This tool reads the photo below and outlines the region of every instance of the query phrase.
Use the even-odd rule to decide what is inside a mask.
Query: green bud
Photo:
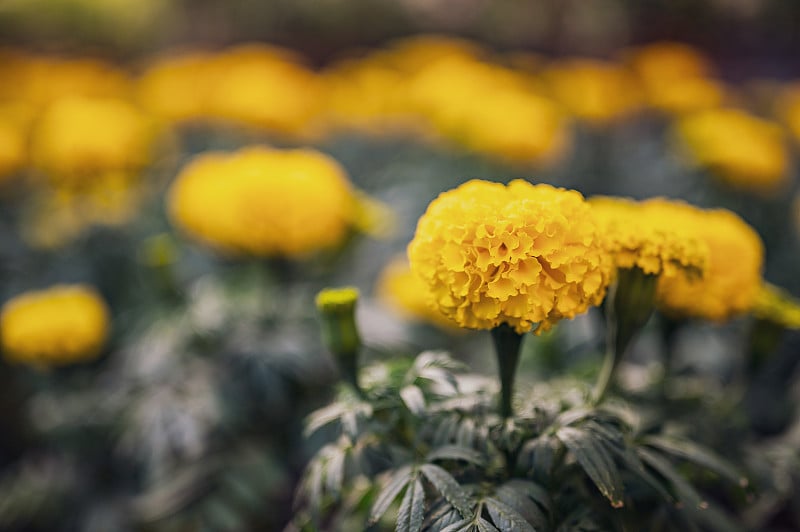
[[[335,357],[343,377],[359,391],[357,376],[358,370],[358,353],[361,343],[355,319],[355,310],[359,295],[358,289],[351,287],[323,289],[316,297],[316,305],[321,317],[321,326],[323,341],[327,347]]]

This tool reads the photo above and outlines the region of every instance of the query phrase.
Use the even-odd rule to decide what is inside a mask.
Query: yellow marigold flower
[[[240,46],[226,51],[215,59],[213,70],[215,77],[209,105],[213,114],[224,119],[289,134],[299,134],[317,112],[320,96],[318,80],[315,74],[303,66],[289,51],[258,44]]]
[[[604,241],[608,251],[614,258],[617,268],[628,269],[637,267],[647,274],[672,277],[680,274],[690,277],[701,277],[706,267],[708,258],[708,248],[706,243],[694,235],[694,227],[682,222],[681,216],[669,216],[669,202],[665,200],[658,203],[658,209],[648,209],[652,204],[637,202],[622,198],[599,196],[589,199],[594,214],[602,231]],[[683,205],[677,204],[678,214],[683,209]]]
[[[789,162],[782,131],[778,125],[735,109],[718,109],[685,116],[678,121],[675,127],[676,135],[692,159],[699,165],[710,169],[721,179],[732,186],[764,193],[773,192],[786,182]]]
[[[7,177],[12,175],[23,167],[26,159],[26,140],[21,130],[13,124],[8,121],[0,119],[0,182],[4,181]]]
[[[207,153],[196,158],[181,171],[168,193],[168,212],[173,223],[193,237],[223,252],[268,256],[273,255],[300,256],[341,243],[348,231],[364,213],[343,169],[334,159],[315,151],[306,149],[280,151],[261,147],[251,147],[232,153]]]
[[[137,87],[138,102],[149,112],[158,117],[169,122],[181,122],[209,117],[209,108],[215,75],[213,67],[213,55],[200,52],[164,55],[153,61],[138,80]]]
[[[658,109],[671,113],[680,113],[712,108],[721,104],[725,96],[725,90],[722,84],[710,77],[713,69],[709,60],[699,51],[685,44],[670,42],[660,42],[640,47],[629,54],[630,65],[638,76],[644,89],[645,97],[649,104]]]
[[[408,248],[411,268],[429,287],[433,304],[444,314],[463,327],[486,329],[506,323],[522,334],[538,323],[537,331],[545,330],[562,318],[570,318],[601,302],[608,284],[612,265],[609,257],[603,250],[601,238],[589,205],[578,192],[514,180],[508,186],[479,180],[472,180],[452,190],[443,193],[430,204],[426,212],[419,220],[415,236]]]
[[[755,317],[778,324],[789,329],[800,329],[800,303],[794,298],[783,290],[771,284],[764,282],[760,288],[754,303],[752,312]]]
[[[693,227],[696,235],[707,243],[709,252],[707,268],[703,279],[690,279],[683,276],[663,277],[659,279],[657,298],[661,309],[670,314],[720,322],[750,311],[760,288],[764,249],[763,244],[757,233],[737,215],[725,209],[703,210],[690,205],[662,200],[650,200],[645,202],[651,211],[670,218],[677,224],[686,224]]]
[[[109,99],[65,98],[56,102],[45,111],[32,133],[31,146],[32,164],[57,182],[78,184],[93,178],[95,174],[110,171],[140,168],[148,162],[151,156],[152,130],[146,116],[124,100]]]
[[[451,329],[458,327],[456,323],[448,318],[435,307],[431,305],[430,289],[419,277],[412,272],[407,257],[398,257],[389,262],[384,268],[379,277],[376,287],[377,297],[401,315],[409,318],[431,323],[439,327]]]
[[[90,287],[82,285],[57,285],[44,290],[27,292],[8,301],[0,313],[0,332],[4,357],[10,361],[40,366],[55,366],[90,360],[98,355],[106,340],[110,326],[108,309],[99,294]]]
[[[595,124],[603,124],[630,114],[637,109],[640,103],[640,93],[636,81],[631,74],[620,66],[613,63],[587,59],[570,59],[553,64],[543,74],[553,96],[571,115]]]

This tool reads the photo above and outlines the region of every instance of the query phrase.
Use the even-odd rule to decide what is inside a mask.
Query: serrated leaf
[[[411,413],[417,416],[420,416],[424,414],[426,409],[426,405],[424,395],[421,389],[415,385],[409,385],[402,387],[399,393],[403,402]]]
[[[674,503],[676,500],[663,483],[648,471],[641,460],[631,448],[618,449],[614,448],[613,451],[625,465],[628,471],[652,488],[661,498],[669,503]]]
[[[475,439],[475,423],[471,418],[465,417],[460,423],[456,432],[456,443],[461,446],[471,447]]]
[[[527,521],[536,529],[544,530],[548,528],[548,519],[543,508],[549,508],[549,503],[547,494],[545,490],[533,482],[517,479],[513,479],[500,486],[495,490],[495,497],[516,510]],[[545,504],[538,503],[541,498]]]
[[[430,523],[427,530],[434,531],[438,531],[452,524],[462,520],[460,513],[442,499],[440,499],[441,503],[434,505],[430,512],[429,519]]]
[[[463,519],[449,525],[444,528],[440,529],[439,532],[466,532],[470,531],[473,527],[473,523],[472,518],[467,519]]]
[[[404,496],[398,513],[398,517],[396,525],[396,532],[418,532],[421,530],[424,518],[424,489],[420,480],[416,477],[413,482],[409,483]]]
[[[433,438],[433,445],[440,445],[451,442],[457,426],[459,417],[456,413],[445,417],[440,421]]]
[[[328,493],[338,500],[342,488],[344,477],[345,464],[347,453],[347,449],[343,449],[337,448],[328,458],[325,470],[325,487]]]
[[[479,518],[478,522],[476,523],[478,528],[479,532],[501,532],[491,523],[483,518]],[[515,529],[506,529],[509,530],[517,530]]]
[[[303,437],[307,438],[326,425],[338,420],[346,409],[347,405],[341,402],[337,402],[312,412],[306,419],[305,426],[303,433]]]
[[[622,481],[617,467],[612,457],[593,434],[574,427],[561,427],[557,432],[557,436],[571,452],[586,473],[605,497],[611,502],[612,506],[619,508],[623,505],[622,497],[623,493]]]
[[[369,515],[368,522],[371,525],[377,523],[403,489],[414,477],[411,466],[403,466],[393,473],[388,481],[376,498]]]
[[[694,442],[665,436],[651,435],[643,439],[643,444],[657,448],[667,453],[687,460],[712,471],[744,488],[748,483],[747,479],[732,465],[711,451]]]
[[[432,450],[426,457],[427,461],[432,462],[438,460],[461,460],[479,466],[484,465],[484,460],[481,453],[471,448],[454,445],[445,445]]]
[[[472,519],[473,515],[468,495],[453,477],[444,469],[434,464],[425,464],[420,466],[420,470],[442,496],[465,518]]]
[[[512,507],[497,499],[489,497],[484,500],[484,504],[490,515],[494,524],[502,530],[510,530],[526,532],[536,532],[535,528],[519,513]]]

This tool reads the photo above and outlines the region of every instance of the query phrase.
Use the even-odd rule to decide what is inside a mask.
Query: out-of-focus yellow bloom
[[[165,55],[153,61],[138,80],[137,89],[138,103],[151,114],[169,122],[181,122],[208,118],[211,93],[215,79],[212,54],[199,52]]]
[[[561,319],[570,318],[601,302],[608,284],[612,266],[610,257],[604,250],[600,234],[589,205],[578,192],[516,180],[507,185],[477,180],[472,180],[452,190],[443,193],[430,204],[426,212],[419,220],[415,236],[408,249],[411,268],[429,287],[433,304],[444,314],[463,327],[485,329],[507,323],[523,334],[538,323],[537,331],[545,330]]]
[[[708,248],[705,242],[694,235],[694,229],[680,214],[684,207],[681,203],[676,206],[677,216],[670,216],[670,201],[659,201],[656,208],[647,208],[653,203],[644,203],[622,198],[599,196],[589,200],[599,225],[608,251],[614,258],[617,268],[628,269],[637,267],[647,274],[669,277],[681,275],[691,278],[702,277],[708,262]]]
[[[31,161],[34,166],[45,173],[55,182],[80,184],[94,178],[99,173],[121,170],[135,170],[145,165],[151,159],[152,128],[146,116],[125,100],[109,99],[65,98],[57,101],[45,110],[32,132],[31,147]]]
[[[376,285],[376,292],[379,298],[402,316],[430,323],[445,329],[453,329],[459,326],[440,312],[437,307],[431,305],[430,289],[419,277],[412,272],[407,257],[398,257],[389,262],[382,271]]]
[[[129,222],[138,214],[146,192],[137,176],[121,172],[106,172],[80,187],[66,186],[57,186],[40,190],[32,199],[23,217],[22,236],[28,244],[36,248],[49,249],[58,248],[71,242],[89,228],[95,226],[119,227]]]
[[[709,168],[717,176],[725,182],[736,187],[766,193],[773,192],[786,182],[789,162],[782,131],[778,125],[735,109],[716,109],[685,116],[676,123],[675,132],[690,156],[698,165]]]
[[[645,201],[648,209],[671,219],[676,224],[686,224],[693,227],[696,235],[707,243],[709,253],[707,270],[702,279],[693,279],[680,276],[659,278],[658,293],[659,307],[669,314],[685,317],[697,318],[720,322],[750,311],[753,306],[762,282],[761,278],[764,250],[760,237],[751,227],[735,214],[725,209],[705,210],[671,201],[657,199]]]
[[[129,95],[132,85],[130,78],[125,72],[104,61],[89,59],[67,59],[29,54],[24,52],[6,49],[0,51],[0,79],[5,80],[0,87],[0,100],[24,101],[38,108],[45,106],[58,99],[69,97],[125,98]]]
[[[544,71],[543,75],[549,86],[552,96],[573,116],[594,124],[603,124],[633,113],[640,105],[640,91],[635,79],[627,70],[613,63],[587,59],[573,59],[557,62]]]
[[[0,314],[0,334],[2,338],[3,354],[6,360],[38,366],[58,366],[92,359],[100,353],[108,335],[110,324],[108,309],[99,294],[93,288],[83,285],[57,285],[44,290],[27,292],[10,300],[4,305]]]
[[[4,181],[10,176],[22,168],[26,159],[26,141],[22,131],[13,124],[0,118],[0,183]]]
[[[765,282],[761,287],[755,300],[752,312],[754,316],[760,319],[775,323],[789,329],[800,329],[800,303],[783,290],[775,286]]]
[[[193,237],[223,252],[251,254],[261,256],[281,255],[295,257],[340,244],[363,211],[359,204],[359,197],[351,186],[343,169],[331,158],[316,151],[305,149],[280,151],[261,147],[251,147],[232,153],[207,153],[196,158],[179,173],[168,194],[168,212],[173,223]]]
[[[281,133],[296,134],[300,133],[317,111],[319,105],[320,89],[316,75],[304,66],[288,51],[260,44],[244,45],[228,50],[216,58],[213,68],[215,79],[210,105],[213,113],[221,118],[248,125],[270,129]]]
[[[660,42],[640,47],[629,54],[630,65],[638,76],[642,84],[647,102],[657,109],[670,113],[680,113],[712,108],[721,104],[725,96],[725,90],[722,84],[710,77],[713,70],[710,61],[699,51],[687,45],[673,42]]]

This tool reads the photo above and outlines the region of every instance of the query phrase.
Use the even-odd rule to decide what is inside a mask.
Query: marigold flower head
[[[543,74],[552,95],[571,115],[595,124],[603,124],[627,115],[636,110],[640,103],[640,92],[634,77],[622,67],[613,63],[587,59],[572,59],[558,62],[550,66]]]
[[[701,277],[707,265],[708,255],[707,243],[694,235],[694,228],[683,221],[680,216],[670,216],[670,202],[666,200],[659,201],[658,208],[650,208],[654,203],[643,203],[621,198],[598,196],[589,199],[593,212],[601,228],[606,248],[613,257],[617,268],[626,269],[637,267],[645,273],[660,276],[669,276],[684,275],[688,277]],[[678,203],[676,209],[680,212],[684,207]]]
[[[0,332],[4,357],[10,361],[40,366],[58,366],[92,359],[98,355],[106,340],[109,330],[109,312],[100,295],[93,288],[83,285],[57,285],[44,290],[27,292],[7,301],[0,312]]]
[[[310,149],[276,150],[260,147],[250,147],[231,153],[212,152],[198,156],[179,173],[168,194],[168,213],[173,223],[191,236],[223,252],[237,254],[299,256],[338,245],[363,213],[357,196],[340,165],[330,157]]]
[[[641,81],[647,102],[657,109],[670,113],[681,113],[717,107],[725,98],[725,90],[722,84],[710,77],[713,71],[710,61],[700,51],[685,44],[672,42],[658,42],[641,47],[628,54],[630,65]]]
[[[57,182],[82,183],[103,172],[128,169],[137,169],[145,165],[150,159],[153,134],[150,123],[142,113],[126,101],[114,99],[65,98],[57,101],[45,110],[32,133],[31,146],[31,163]]]
[[[778,125],[735,109],[716,109],[685,116],[676,123],[675,133],[690,156],[698,165],[709,168],[720,179],[733,186],[764,193],[773,192],[786,182],[789,162],[782,131]]]
[[[447,317],[436,307],[431,305],[430,290],[427,284],[419,277],[412,272],[406,256],[396,258],[389,262],[382,271],[377,282],[376,291],[379,299],[403,316],[431,323],[439,327],[451,329],[457,327],[456,323]]]
[[[785,291],[774,285],[764,282],[758,291],[753,307],[752,312],[755,317],[777,324],[789,329],[800,329],[800,302]]]
[[[415,236],[408,248],[411,269],[429,286],[433,305],[462,327],[485,329],[507,323],[521,334],[538,324],[537,331],[545,330],[561,319],[570,318],[601,302],[608,284],[612,266],[609,256],[604,252],[599,231],[588,204],[578,192],[516,180],[507,185],[478,180],[472,180],[452,190],[443,193],[430,204],[426,212],[419,220]]]
[[[764,252],[763,244],[757,233],[737,215],[725,209],[703,210],[689,205],[657,199],[645,202],[650,210],[669,217],[676,223],[687,224],[694,228],[695,234],[705,242],[709,251],[706,273],[700,280],[678,276],[660,278],[657,295],[659,307],[668,314],[721,322],[751,310],[760,287]]]
[[[7,177],[12,175],[23,167],[27,156],[25,136],[21,130],[9,121],[0,119],[0,182],[5,181]]]

